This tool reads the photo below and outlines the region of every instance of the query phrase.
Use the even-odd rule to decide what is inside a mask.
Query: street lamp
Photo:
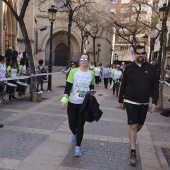
[[[162,26],[160,36],[160,47],[158,59],[158,71],[157,69],[158,75],[159,80],[160,78],[161,66],[162,52],[163,42],[164,30],[166,27],[166,23],[164,19],[165,19],[166,4],[162,4],[164,5],[160,8],[159,7],[159,11],[160,21],[162,21]]]
[[[115,59],[116,63],[115,64],[119,63],[118,62],[118,56],[115,52]]]
[[[159,16],[161,21],[163,21],[163,20],[165,16],[166,7],[166,3],[165,2],[161,8],[159,8]]]
[[[100,47],[101,47],[100,43],[97,44],[98,50],[97,55],[98,53],[98,57],[97,64],[99,61],[99,52],[101,51]]]
[[[113,55],[113,51],[115,51],[111,48],[110,52],[111,54],[110,60],[110,64],[113,64],[113,57],[112,59]]]
[[[84,44],[84,48],[83,53],[85,53],[86,54],[88,50],[89,41],[88,40],[89,33],[86,31],[85,31],[83,36]]]
[[[56,14],[57,10],[55,9],[53,5],[50,6],[52,7],[48,9],[48,16],[50,23],[51,21],[50,34],[50,48],[49,63],[48,70],[50,74],[52,71],[52,42],[53,28],[53,22],[54,22],[56,18]],[[49,93],[52,89],[52,75],[49,75],[48,78],[48,85],[47,90]]]
[[[146,46],[146,43],[148,39],[148,35],[146,33],[143,37],[144,41],[144,46]]]

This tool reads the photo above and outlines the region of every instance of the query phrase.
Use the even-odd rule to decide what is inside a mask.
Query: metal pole
[[[99,47],[98,50],[98,58],[97,63],[99,63]]]
[[[158,79],[160,79],[161,65],[162,53],[163,39],[163,33],[164,19],[162,22],[162,26],[160,38],[160,47],[158,59],[158,68],[157,69]]]
[[[53,22],[51,21],[50,37],[50,48],[49,63],[48,70],[50,74],[52,71],[52,41],[53,27]],[[47,91],[51,91],[52,89],[52,75],[49,75],[48,78],[48,84]]]

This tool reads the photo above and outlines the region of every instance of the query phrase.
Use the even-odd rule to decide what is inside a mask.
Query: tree
[[[93,62],[96,63],[95,49],[96,45],[96,39],[102,36],[102,34],[106,31],[110,31],[111,27],[111,24],[108,16],[108,12],[107,10],[110,3],[107,0],[104,4],[104,2],[100,3],[91,3],[91,5],[85,8],[81,8],[77,13],[77,14],[73,19],[75,20],[73,20],[76,24],[79,29],[80,29],[82,37],[82,48],[83,46],[83,40],[84,42],[83,32],[85,32],[92,37],[93,41],[93,52],[94,58]]]
[[[30,69],[30,73],[31,75],[35,75],[36,74],[35,72],[35,68],[33,58],[32,49],[29,37],[28,36],[27,30],[25,25],[24,18],[28,5],[30,1],[31,0],[24,0],[20,11],[20,14],[17,14],[17,11],[13,8],[8,0],[3,0],[3,1],[7,6],[10,10],[11,12],[14,16],[19,24],[23,37],[24,42],[25,44],[26,50],[28,57],[29,65]],[[31,77],[31,83],[30,88],[31,94],[30,99],[32,102],[33,96],[33,92],[36,92],[36,77],[32,76]]]
[[[151,12],[150,14],[146,13],[145,9],[152,11],[152,16],[155,16],[153,17],[158,18],[158,13],[153,7],[151,3],[146,1],[141,2],[141,1],[134,0],[132,1],[128,2],[130,3],[123,4],[120,15],[118,17],[122,19],[122,20],[119,21],[118,22],[116,17],[112,17],[113,22],[113,26],[114,26],[116,31],[115,34],[116,34],[130,44],[131,44],[132,47],[142,42],[138,39],[138,35],[141,34],[145,34],[146,32],[150,32],[151,29],[157,29],[155,26],[151,25],[151,21],[148,17],[149,14],[151,17]]]
[[[66,66],[69,67],[70,62],[71,48],[71,30],[73,22],[73,18],[75,14],[76,16],[77,11],[78,11],[82,8],[84,8],[91,4],[93,2],[90,0],[79,0],[75,1],[71,0],[63,0],[59,1],[61,2],[57,7],[59,12],[64,13],[62,12],[68,13],[68,49],[67,62]]]

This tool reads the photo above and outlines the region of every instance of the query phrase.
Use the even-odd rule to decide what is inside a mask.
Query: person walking
[[[102,75],[104,79],[104,85],[107,90],[108,85],[108,81],[110,74],[109,70],[110,72],[108,65],[109,67],[108,63],[106,63],[105,68],[104,67]]]
[[[134,63],[128,64],[125,69],[120,90],[119,97],[120,108],[124,109],[124,105],[125,106],[127,114],[129,129],[130,148],[131,148],[130,158],[128,162],[130,166],[135,166],[137,161],[136,160],[136,142],[137,132],[139,132],[143,126],[145,121],[148,109],[149,100],[150,96],[152,99],[152,103],[150,107],[150,112],[152,113],[156,110],[156,106],[158,101],[158,91],[159,87],[157,75],[155,67],[149,63],[145,61],[146,54],[145,47],[139,45],[135,47],[134,52],[135,59]]]
[[[116,70],[113,70],[111,74],[113,79],[114,84],[113,85],[113,96],[115,92],[116,90],[116,97],[118,97],[120,86],[122,78],[123,75],[121,70],[120,69],[120,65],[116,65]]]
[[[95,80],[96,87],[99,87],[100,76],[101,74],[100,64],[98,62],[97,67],[94,68]]]
[[[85,116],[86,115],[79,114],[79,111],[83,103],[84,98],[87,92],[93,89],[94,89],[94,72],[88,69],[89,57],[87,54],[83,54],[80,58],[79,68],[75,68],[71,70],[67,79],[63,98],[61,100],[62,105],[62,109],[65,109],[67,106],[67,111],[68,117],[69,127],[73,135],[72,136],[71,141],[72,143],[76,143],[75,152],[74,156],[78,157],[81,156],[81,144],[84,132]]]

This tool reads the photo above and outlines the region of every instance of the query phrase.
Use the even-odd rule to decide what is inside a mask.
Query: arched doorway
[[[63,43],[61,43],[56,47],[55,52],[55,65],[58,66],[66,66],[66,62],[68,53],[68,47]]]

